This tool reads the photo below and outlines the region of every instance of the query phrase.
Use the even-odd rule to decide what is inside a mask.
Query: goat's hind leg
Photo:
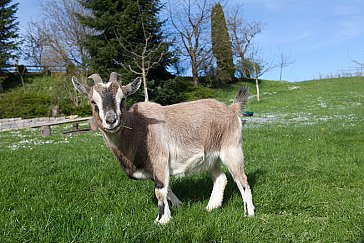
[[[170,186],[168,188],[168,192],[167,196],[168,200],[170,200],[172,204],[172,206],[176,208],[180,207],[182,203],[178,198],[173,192]]]
[[[210,211],[221,206],[222,204],[224,191],[227,183],[227,179],[226,176],[222,170],[220,161],[214,161],[211,166],[209,170],[209,174],[213,181],[213,189],[207,207],[206,206],[207,211]]]
[[[238,148],[230,148],[226,150],[221,151],[220,157],[223,162],[228,168],[234,179],[238,187],[244,202],[244,210],[246,215],[250,216],[254,215],[255,208],[253,204],[252,195],[250,187],[248,183],[247,176],[245,175],[243,166],[244,162],[244,157],[241,148],[237,147]]]

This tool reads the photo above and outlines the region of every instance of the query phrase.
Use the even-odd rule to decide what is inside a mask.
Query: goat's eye
[[[120,110],[122,110],[122,109],[125,104],[125,98],[122,98],[120,104]]]
[[[99,112],[99,109],[95,101],[92,100],[91,103],[93,105],[96,112]]]

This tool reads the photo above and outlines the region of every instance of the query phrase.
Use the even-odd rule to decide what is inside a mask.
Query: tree
[[[142,46],[141,43],[135,43],[132,50],[128,49],[124,44],[123,37],[116,33],[116,37],[119,42],[120,46],[124,49],[125,53],[128,53],[131,59],[128,64],[128,62],[121,60],[115,60],[116,63],[121,65],[124,69],[142,77],[144,90],[144,101],[147,102],[149,101],[148,89],[147,84],[147,77],[150,70],[158,66],[162,59],[164,55],[167,55],[166,43],[160,41],[159,43],[153,45],[153,33],[148,33],[142,17],[141,18],[141,23],[143,34],[144,42]],[[137,0],[139,15],[143,16],[139,2],[139,0]]]
[[[356,67],[355,68],[355,75],[358,76],[363,76],[364,62],[357,60],[359,59],[354,59],[350,57],[350,54],[349,56],[354,64],[358,66]]]
[[[232,82],[234,78],[235,68],[233,63],[232,50],[230,38],[224,14],[223,9],[220,3],[218,3],[212,8],[211,17],[211,30],[212,50],[214,57],[215,55],[217,66],[217,70],[218,76],[223,82],[230,83]]]
[[[83,7],[77,0],[65,0],[55,1],[47,0],[42,6],[42,15],[40,19],[32,22],[29,26],[26,36],[26,53],[28,58],[43,66],[54,65],[75,65],[80,66],[82,70],[86,71],[89,65],[89,53],[84,46],[82,41],[85,36],[92,34],[93,30],[82,24],[77,16],[87,16],[91,13]]]
[[[17,10],[18,3],[11,4],[12,0],[2,0],[0,3],[0,62],[0,74],[7,70],[5,69],[8,64],[9,59],[14,58],[17,56],[15,52],[18,50],[18,45],[21,43],[16,39],[19,37],[17,31],[18,33],[18,23],[16,20],[15,14]],[[3,87],[2,84],[4,77],[0,75],[0,91],[3,91]]]
[[[172,26],[175,31],[174,35],[179,42],[175,42],[182,54],[190,60],[194,86],[197,87],[199,83],[199,72],[205,62],[211,58],[211,49],[210,42],[202,40],[203,38],[208,36],[209,23],[210,15],[209,15],[211,7],[208,0],[186,0],[177,2],[173,0],[173,10],[170,1],[169,4],[169,15]]]
[[[9,59],[17,57],[14,52],[18,50],[19,41],[16,39],[19,37],[18,32],[18,24],[15,14],[17,10],[18,3],[11,4],[12,0],[2,0],[0,3],[0,62],[0,71],[4,71],[4,69],[8,63]]]
[[[81,17],[82,22],[86,24],[87,26],[96,30],[95,34],[87,36],[84,42],[91,55],[91,65],[92,69],[102,74],[106,74],[114,71],[118,71],[125,78],[129,79],[136,74],[130,70],[141,72],[142,62],[148,56],[150,62],[156,63],[153,67],[153,71],[149,69],[148,75],[150,79],[163,79],[163,76],[167,74],[166,68],[169,64],[168,43],[164,42],[164,37],[161,28],[164,23],[157,18],[161,8],[159,4],[159,0],[141,0],[137,1],[121,0],[117,1],[113,0],[82,0],[82,4],[92,12],[92,16]],[[149,54],[154,51],[153,55]],[[124,64],[124,69],[121,63]]]
[[[233,57],[236,59],[235,62],[237,66],[237,71],[245,78],[251,78],[250,67],[252,67],[251,62],[247,56],[248,49],[250,48],[254,39],[258,34],[262,32],[264,26],[262,22],[258,21],[253,21],[249,22],[244,20],[241,16],[239,10],[234,13],[227,20],[228,25],[232,42]]]
[[[282,51],[281,50],[279,58],[280,57],[279,61],[278,66],[280,69],[280,77],[279,79],[281,82],[282,78],[283,68],[288,66],[294,63],[296,61],[292,59],[292,58]]]
[[[47,41],[45,37],[41,35],[41,31],[33,24],[29,23],[28,27],[24,36],[25,42],[23,48],[24,53],[25,57],[26,60],[30,60],[33,64],[40,66],[46,66],[47,64],[44,60],[45,54],[46,56]]]
[[[264,74],[269,71],[276,67],[272,62],[263,58],[260,50],[256,47],[252,46],[250,51],[248,57],[251,63],[253,72],[253,76],[255,80],[256,86],[256,94],[257,100],[259,103],[260,99],[259,78]]]

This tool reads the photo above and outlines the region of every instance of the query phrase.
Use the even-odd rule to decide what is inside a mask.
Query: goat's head
[[[94,80],[94,85],[91,87],[78,81],[76,77],[72,77],[73,86],[82,94],[88,97],[89,102],[91,103],[93,115],[100,129],[104,130],[106,132],[115,133],[122,126],[121,121],[122,116],[126,112],[125,101],[126,97],[136,92],[139,88],[141,84],[141,79],[137,78],[132,82],[125,86],[118,83],[118,79],[119,75],[113,71],[110,76],[109,82],[105,83],[104,84],[99,74],[94,74],[88,77]]]

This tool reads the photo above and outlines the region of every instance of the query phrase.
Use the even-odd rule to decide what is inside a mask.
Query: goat
[[[241,112],[247,100],[248,92],[246,87],[241,88],[237,94],[233,103],[229,106],[213,99],[206,99],[164,106],[151,102],[143,102],[134,104],[128,111],[126,108],[125,99],[137,91],[142,83],[140,77],[125,86],[118,83],[117,73],[113,72],[110,76],[109,82],[103,83],[100,75],[94,74],[90,77],[96,83],[91,87],[81,83],[73,76],[72,82],[76,90],[88,97],[92,107],[93,116],[102,133],[105,142],[114,154],[129,178],[136,179],[150,179],[154,181],[155,194],[158,201],[158,213],[155,222],[161,224],[169,223],[171,215],[167,199],[171,201],[172,206],[180,206],[181,202],[173,192],[170,186],[170,176],[183,176],[200,171],[207,170],[213,181],[213,189],[206,209],[210,211],[221,206],[225,187],[227,183],[227,178],[221,167],[221,162],[226,165],[239,189],[244,203],[244,212],[249,216],[254,215],[254,207],[250,188],[243,167],[242,134]]]

